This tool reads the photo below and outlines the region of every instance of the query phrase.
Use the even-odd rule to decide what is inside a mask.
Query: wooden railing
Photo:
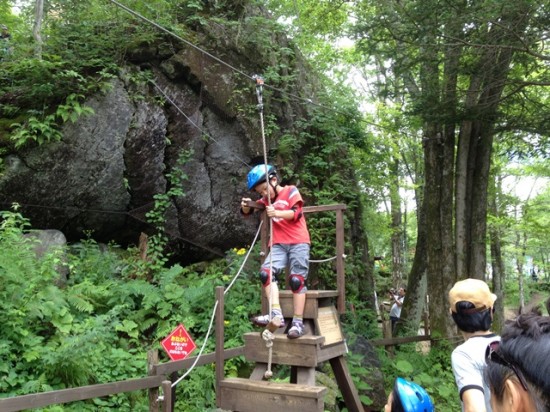
[[[158,412],[160,404],[158,400],[158,388],[162,386],[164,393],[163,411],[171,410],[169,405],[172,399],[171,388],[171,381],[167,379],[169,375],[183,369],[188,369],[197,361],[196,367],[202,366],[216,362],[216,353],[203,354],[198,360],[197,357],[191,357],[184,360],[159,364],[149,363],[151,359],[157,358],[156,351],[151,351],[148,355],[148,377],[80,387],[0,399],[0,412],[13,412],[28,409],[45,407],[51,405],[79,401],[108,396],[120,393],[141,390],[149,390],[149,412]],[[223,359],[229,359],[244,354],[244,346],[223,350]]]

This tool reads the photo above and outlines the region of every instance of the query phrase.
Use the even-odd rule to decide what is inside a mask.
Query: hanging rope
[[[256,81],[256,92],[258,103],[257,107],[259,112],[263,151],[265,172],[268,206],[272,206],[267,156],[267,147],[265,135],[265,131],[263,113],[263,88],[264,81],[262,77],[258,75],[254,75],[252,78]],[[265,379],[269,379],[274,375],[271,369],[272,361],[272,354],[274,334],[267,328],[262,332],[262,337],[266,343],[266,347],[268,348],[268,360],[267,369],[264,375]],[[272,256],[270,252],[269,257],[269,283],[270,291],[268,299],[268,311],[269,325],[272,321],[272,304],[274,289],[274,284],[272,280],[273,273]],[[273,230],[272,219],[269,217],[269,241],[272,242],[273,236]]]

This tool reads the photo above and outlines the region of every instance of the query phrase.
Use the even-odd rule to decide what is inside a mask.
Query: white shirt
[[[490,391],[485,382],[484,377],[484,369],[486,365],[485,355],[487,346],[492,342],[496,341],[500,341],[500,336],[493,333],[485,335],[474,335],[453,350],[451,357],[452,367],[461,400],[462,402],[462,395],[464,391],[472,389],[480,389],[484,395],[486,408],[487,412],[491,412],[490,397]],[[462,411],[464,407],[462,403]]]

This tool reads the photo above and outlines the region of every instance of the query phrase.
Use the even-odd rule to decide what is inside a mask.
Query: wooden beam
[[[347,206],[344,204],[333,204],[331,205],[330,205],[307,206],[303,207],[303,212],[306,213],[320,212],[331,211],[342,211],[347,209]]]
[[[216,382],[215,389],[217,400],[217,406],[220,407],[220,383],[224,378],[224,289],[221,285],[216,288],[216,297],[218,304],[216,310],[215,337],[216,335],[216,361],[215,365],[216,375]]]
[[[338,298],[337,305],[338,313],[343,314],[346,312],[345,303],[345,272],[344,255],[345,251],[344,228],[344,219],[342,210],[337,210],[336,217],[336,260],[337,282]]]
[[[0,411],[5,412],[22,411],[20,410],[39,408],[55,404],[59,404],[90,399],[107,396],[124,392],[129,392],[148,389],[160,386],[165,376],[149,376],[151,377],[88,386],[45,392],[46,393],[24,395],[11,398],[0,399]]]
[[[398,337],[386,339],[376,339],[368,341],[373,345],[376,346],[391,346],[401,344],[431,340],[431,335],[418,335],[420,336]]]
[[[166,376],[183,369],[187,369],[191,367],[195,361],[197,357],[192,357],[178,361],[174,361],[162,364],[154,365],[155,374]],[[244,346],[240,346],[235,348],[224,350],[223,355],[224,360],[243,355],[244,353]],[[216,354],[214,351],[213,353],[203,354],[197,362],[196,366],[202,366],[216,362]]]
[[[347,206],[344,204],[333,204],[331,205],[305,206],[302,209],[304,213],[326,212],[327,211],[342,211],[347,209]],[[264,210],[265,206],[261,203],[253,201],[248,201],[247,204],[248,207],[259,210]]]
[[[334,372],[335,377],[347,408],[351,412],[362,412],[367,411],[361,403],[357,390],[354,384],[346,362],[343,356],[341,356],[330,359],[330,363]]]

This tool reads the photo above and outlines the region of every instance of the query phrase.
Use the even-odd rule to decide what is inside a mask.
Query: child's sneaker
[[[303,322],[295,321],[293,321],[291,327],[288,332],[287,337],[290,339],[295,339],[300,337],[304,335],[305,331],[304,330],[304,326]]]
[[[260,327],[265,327],[269,324],[270,320],[270,319],[269,315],[260,315],[252,318],[251,320],[254,325]],[[273,318],[277,317],[279,318],[281,322],[279,326],[279,328],[285,327],[285,323],[284,319],[281,314],[276,314],[272,315]]]

